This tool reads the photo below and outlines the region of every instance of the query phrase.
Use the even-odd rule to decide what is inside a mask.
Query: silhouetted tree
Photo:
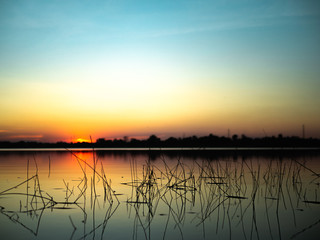
[[[232,137],[232,138],[233,141],[237,141],[238,139],[238,135],[236,134],[235,133]]]
[[[160,137],[159,139],[156,135],[152,135],[148,138],[147,142],[150,147],[154,147],[159,146],[160,142],[161,142]]]
[[[103,138],[98,138],[96,141],[96,143],[101,144],[106,143],[106,140]]]
[[[4,141],[0,142],[0,148],[51,148],[59,147],[63,148],[86,147],[92,147],[93,144],[96,147],[173,147],[248,147],[313,147],[320,148],[320,139],[308,138],[301,138],[296,136],[284,137],[280,134],[276,137],[250,138],[243,134],[240,139],[236,134],[231,137],[233,138],[220,137],[210,134],[210,135],[201,137],[191,136],[193,137],[177,138],[171,137],[163,141],[155,135],[151,135],[148,139],[142,140],[132,138],[129,142],[128,136],[121,139],[107,140],[103,138],[98,138],[94,144],[88,143],[67,143],[65,142],[49,143],[26,141],[12,142]]]

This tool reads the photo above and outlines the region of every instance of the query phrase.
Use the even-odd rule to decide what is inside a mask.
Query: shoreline
[[[0,152],[7,152],[30,151],[60,151],[64,152],[77,151],[89,151],[87,152],[96,151],[123,151],[127,152],[134,151],[140,151],[144,152],[153,151],[155,152],[160,151],[189,151],[195,152],[197,151],[201,152],[218,151],[320,151],[320,147],[205,147],[201,148],[197,147],[180,147],[182,148],[174,147],[167,147],[161,148],[157,147],[147,148],[121,148],[123,147],[115,148],[54,148],[56,147],[50,148],[46,147],[42,148],[0,148]]]

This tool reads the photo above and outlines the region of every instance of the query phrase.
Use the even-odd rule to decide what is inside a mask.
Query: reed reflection
[[[39,161],[36,156],[32,160],[28,158],[25,164],[25,179],[0,191],[0,214],[6,218],[5,227],[15,222],[17,230],[14,234],[21,237],[24,233],[23,229],[39,239],[53,239],[60,235],[65,239],[125,238],[134,239],[170,239],[174,237],[179,239],[210,238],[214,237],[233,239],[287,239],[312,238],[319,233],[319,207],[318,194],[320,178],[318,158],[291,157],[287,158],[280,157],[274,158],[239,156],[228,156],[215,160],[203,157],[196,160],[185,157],[160,155],[155,158],[148,155],[104,156],[95,152],[80,154],[76,152],[69,152],[65,166],[62,162],[54,162],[55,155],[48,157],[46,161]],[[66,166],[71,167],[72,176],[65,176],[57,181],[61,174],[54,175]],[[49,229],[51,224],[59,224],[60,220],[63,224],[58,234]],[[13,233],[4,232],[9,237]]]

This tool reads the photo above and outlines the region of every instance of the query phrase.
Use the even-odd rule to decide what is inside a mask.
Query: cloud
[[[30,141],[37,141],[42,140],[44,136],[42,134],[34,133],[36,134],[31,133],[15,132],[10,131],[2,129],[0,129],[0,141],[12,141],[10,140],[17,141],[23,140]]]
[[[34,135],[32,134],[28,135],[24,134],[26,135],[14,135],[10,136],[10,138],[15,139],[40,139],[44,136],[40,134],[39,135],[35,134]]]
[[[250,28],[268,26],[276,24],[274,22],[270,20],[268,21],[264,21],[264,19],[247,19],[245,20],[237,20],[221,22],[214,23],[214,24],[202,27],[195,27],[197,26],[191,27],[182,28],[170,29],[158,30],[147,33],[145,37],[161,37],[179,35],[183,35],[197,33],[202,33],[214,31],[225,30],[239,29]]]

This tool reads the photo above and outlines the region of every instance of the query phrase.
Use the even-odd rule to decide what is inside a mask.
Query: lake
[[[0,223],[1,239],[318,239],[320,232],[320,151],[270,150],[253,151],[249,149],[243,150],[222,150],[194,151],[190,150],[152,151],[141,149],[134,151],[96,151],[81,149],[69,151],[59,149],[42,151],[35,149],[31,151],[0,151]]]

